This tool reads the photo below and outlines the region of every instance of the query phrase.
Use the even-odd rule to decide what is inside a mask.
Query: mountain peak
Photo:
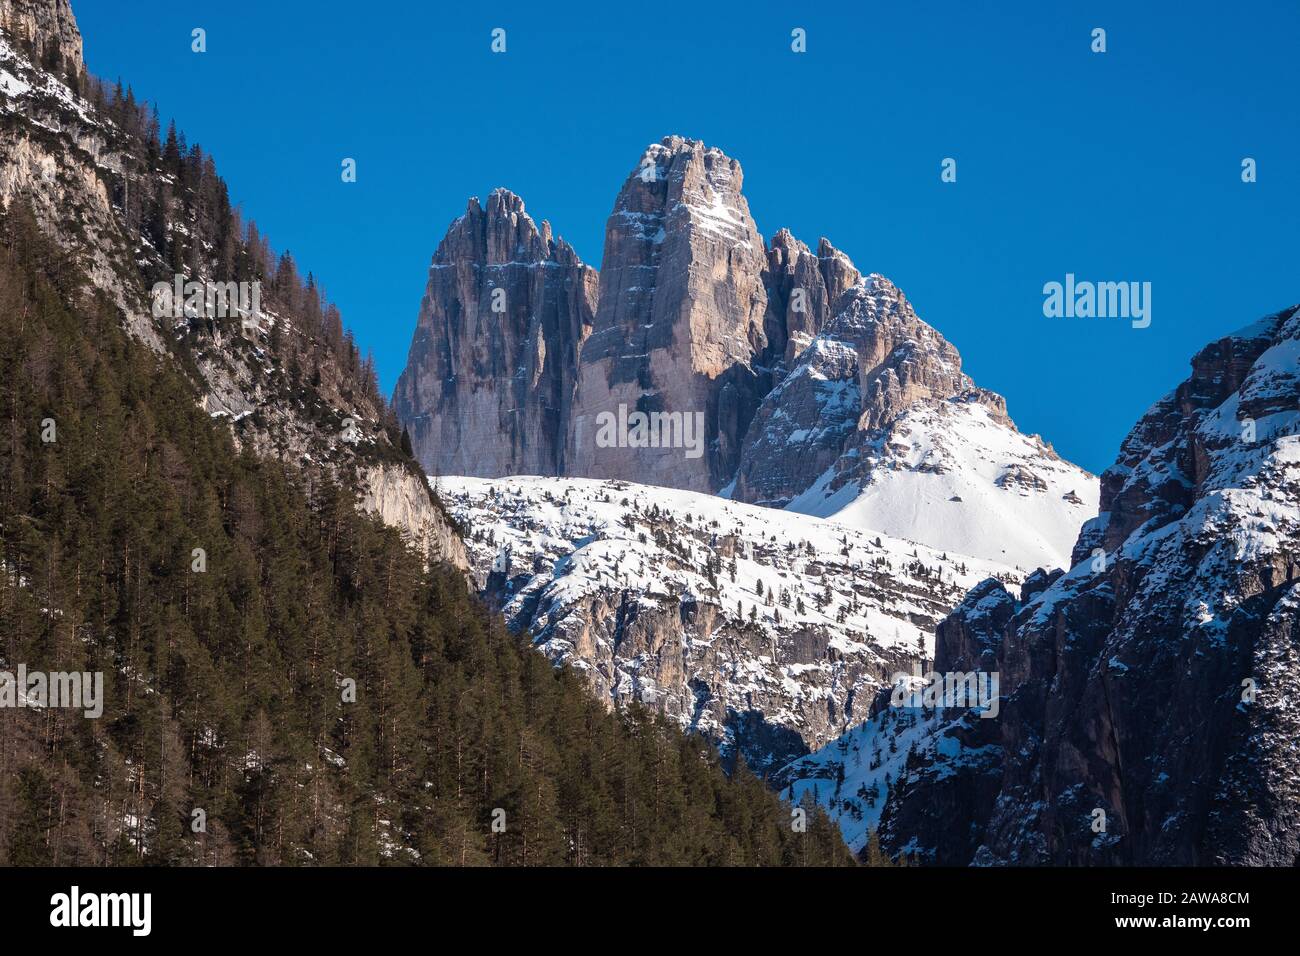
[[[497,187],[489,194],[488,209],[490,215],[524,214],[525,210],[525,205],[522,198],[505,187]]]
[[[565,240],[554,237],[549,220],[536,224],[519,196],[504,188],[495,188],[483,206],[476,197],[470,200],[465,214],[452,223],[434,255],[406,367],[398,381],[393,400],[396,413],[407,428],[415,455],[429,472],[493,477],[515,473],[556,474],[563,468],[567,418],[578,350],[591,324],[598,276]]]
[[[583,265],[570,246],[553,236],[549,221],[543,220],[539,226],[526,211],[523,199],[508,189],[498,186],[489,195],[485,206],[476,195],[468,200],[465,213],[450,225],[434,256],[433,267],[438,268],[459,263],[498,266],[514,263],[537,264],[557,258],[572,264]]]
[[[1079,524],[1096,514],[1097,479],[1061,459],[1039,439],[1017,432],[1001,396],[977,386],[963,371],[960,353],[946,338],[919,317],[902,291],[888,278],[872,272],[843,292],[835,302],[833,319],[798,355],[792,368],[762,402],[746,435],[732,495],[739,500],[786,508],[910,538],[940,548],[1032,568],[1064,563]]]
[[[663,137],[659,142],[649,144],[643,155],[659,155],[664,154],[675,155],[683,153],[706,154],[716,157],[721,157],[730,162],[735,162],[719,147],[710,147],[701,140],[676,134],[671,134]]]

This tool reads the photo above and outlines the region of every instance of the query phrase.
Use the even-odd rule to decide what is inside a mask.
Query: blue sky
[[[862,269],[887,274],[927,320],[957,345],[974,380],[1005,395],[1016,423],[1094,472],[1106,468],[1136,417],[1185,376],[1190,355],[1211,339],[1300,300],[1300,59],[1298,2],[930,2],[829,4],[493,3],[452,8],[415,0],[370,5],[332,0],[130,0],[73,0],[92,73],[129,83],[213,155],[244,213],[321,280],[363,348],[373,349],[387,392],[405,363],[430,256],[469,197],[506,185],[598,267],[605,223],[619,187],[648,143],[675,132],[719,146],[743,164],[749,205],[765,237],[786,226],[811,246],[824,234]],[[1152,324],[1138,330],[1122,319],[1045,319],[1042,287],[1069,272],[1084,280],[1152,282]],[[489,52],[492,28],[507,29],[507,54]],[[1242,157],[1257,159],[1258,183],[1241,183]],[[789,50],[793,27],[807,29],[808,53]],[[358,182],[341,182],[341,158],[357,159]],[[1107,29],[1107,53],[1090,52],[1092,28]],[[939,181],[944,157],[957,159],[957,183]],[[194,27],[206,29],[208,53],[190,52]]]

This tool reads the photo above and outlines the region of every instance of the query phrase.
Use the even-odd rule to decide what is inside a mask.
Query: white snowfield
[[[1068,567],[1072,547],[1082,524],[1098,514],[1099,484],[1097,477],[1051,453],[1037,436],[1027,436],[993,418],[986,407],[977,403],[946,403],[941,407],[921,404],[905,414],[890,433],[889,448],[874,448],[875,465],[865,487],[851,482],[827,495],[826,487],[835,474],[833,468],[786,507],[790,510],[820,516],[844,525],[918,541],[934,548],[978,557],[1020,569],[1022,575],[1038,568]]]

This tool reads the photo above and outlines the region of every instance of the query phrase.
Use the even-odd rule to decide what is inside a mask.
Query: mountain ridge
[[[464,527],[476,584],[512,627],[556,664],[573,666],[608,707],[642,704],[719,744],[728,760],[742,755],[748,768],[766,774],[806,751],[820,746],[866,715],[872,700],[892,674],[933,656],[932,630],[970,587],[991,574],[1018,583],[1017,569],[825,521],[690,491],[611,480],[528,477],[481,479],[442,476],[439,491]]]

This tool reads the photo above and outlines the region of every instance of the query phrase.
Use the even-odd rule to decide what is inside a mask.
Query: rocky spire
[[[766,329],[770,357],[789,369],[797,356],[830,321],[834,305],[842,294],[861,279],[860,273],[846,255],[838,250],[825,238],[821,238],[815,255],[787,229],[782,229],[772,239],[768,253],[766,282],[769,304]]]
[[[701,491],[716,491],[729,481],[739,457],[739,442],[769,382],[753,360],[767,345],[764,327],[767,298],[763,280],[767,254],[741,191],[743,176],[739,162],[698,141],[672,136],[647,148],[623,186],[607,224],[599,301],[592,334],[583,347],[571,440],[571,474],[627,479]],[[692,459],[679,447],[645,448],[598,441],[601,415],[617,415],[620,405],[629,411],[678,413],[704,425],[704,453]]]
[[[535,224],[517,195],[500,188],[491,194],[485,208],[472,198],[465,213],[453,223],[434,255],[406,368],[397,383],[394,399],[397,414],[410,433],[414,452],[425,468],[434,473],[495,477],[517,474],[561,475],[579,349],[591,323],[596,299],[597,276],[563,240],[552,239],[549,223]]]

